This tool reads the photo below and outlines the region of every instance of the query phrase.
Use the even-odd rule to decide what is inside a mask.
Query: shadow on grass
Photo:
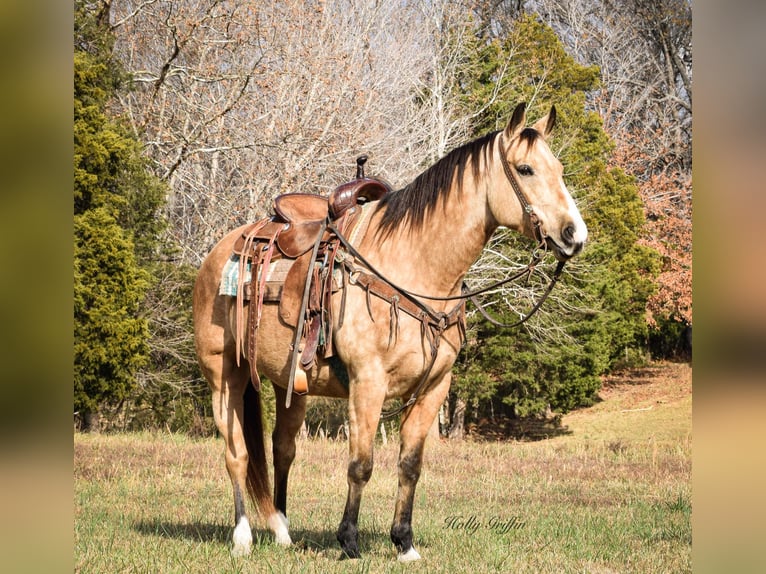
[[[153,536],[198,542],[214,542],[226,545],[230,544],[233,530],[233,526],[207,523],[178,523],[159,520],[140,521],[133,523],[133,530],[144,536]],[[334,530],[294,529],[290,533],[294,543],[292,548],[298,551],[317,554],[331,554],[336,553],[339,559],[343,558]],[[365,554],[381,549],[394,548],[387,533],[379,532],[372,532],[362,529],[359,533],[359,544],[361,552]],[[259,528],[253,530],[254,544],[274,544],[271,534]]]
[[[498,441],[515,440],[528,442],[541,441],[560,436],[572,435],[572,431],[561,423],[561,414],[551,417],[538,418],[534,417],[522,418],[512,418],[499,416],[492,418],[484,418],[475,423],[467,424],[467,432],[473,439],[492,441]]]
[[[337,553],[338,559],[344,559],[334,530],[294,529],[290,533],[294,543],[294,548],[309,553],[325,554],[331,557]],[[393,552],[394,547],[388,534],[383,532],[360,529],[359,534],[359,548],[362,556],[366,556],[389,550]]]
[[[206,542],[214,541],[228,544],[234,527],[219,524],[203,523],[177,523],[160,520],[154,520],[152,521],[139,521],[133,524],[133,529],[140,534],[147,536],[158,536],[167,538]]]

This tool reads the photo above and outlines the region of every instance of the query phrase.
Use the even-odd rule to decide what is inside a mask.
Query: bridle
[[[520,186],[508,162],[503,147],[501,133],[500,152],[501,163],[504,172],[512,187],[518,199],[524,213],[529,217],[534,236],[539,243],[532,253],[532,261],[520,272],[511,277],[479,290],[468,293],[463,293],[463,297],[468,297],[484,318],[494,325],[504,328],[516,327],[527,321],[532,315],[538,311],[553,289],[558,280],[566,261],[559,261],[548,286],[540,299],[524,317],[518,321],[508,324],[500,322],[492,318],[480,302],[476,299],[477,295],[498,287],[526,275],[528,280],[539,262],[543,259],[547,249],[546,234],[537,215]],[[543,254],[539,255],[542,249]]]
[[[548,286],[542,296],[526,315],[516,322],[504,323],[492,318],[476,297],[525,276],[527,281],[547,253],[546,235],[538,217],[519,184],[507,160],[502,145],[501,133],[500,154],[504,172],[521,205],[523,212],[530,220],[535,238],[538,242],[526,267],[511,276],[485,287],[471,291],[464,285],[459,295],[445,297],[424,295],[407,290],[387,278],[359,253],[331,222],[327,222],[327,230],[336,236],[351,258],[341,257],[345,277],[353,284],[359,283],[367,292],[369,310],[369,291],[390,302],[392,322],[390,340],[394,330],[393,321],[397,320],[397,330],[399,308],[421,321],[423,334],[428,340],[431,350],[431,359],[411,397],[398,408],[381,413],[381,418],[389,418],[404,411],[414,404],[427,383],[431,371],[436,361],[440,339],[444,331],[456,324],[460,330],[462,341],[465,337],[464,310],[465,301],[470,300],[485,319],[494,325],[503,328],[517,327],[529,320],[540,308],[553,289],[562,272],[565,262],[559,261]],[[449,313],[434,310],[420,299],[432,301],[460,301]],[[351,260],[362,263],[366,270],[358,269]],[[345,308],[345,288],[340,308]],[[339,319],[343,321],[343,310]]]

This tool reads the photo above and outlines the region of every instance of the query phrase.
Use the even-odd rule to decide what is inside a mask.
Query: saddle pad
[[[239,277],[239,255],[233,254],[226,263],[223,268],[219,289],[219,294],[234,297],[237,295],[237,289]],[[271,282],[283,283],[294,260],[286,259],[279,259],[275,261],[272,261],[267,272],[266,281]],[[251,281],[251,264],[248,262],[246,266],[245,277],[243,283],[247,283]]]

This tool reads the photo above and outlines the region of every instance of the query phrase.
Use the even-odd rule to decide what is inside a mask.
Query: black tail
[[[275,512],[272,496],[266,459],[262,413],[261,397],[259,392],[255,390],[252,384],[248,384],[244,397],[244,418],[242,422],[243,432],[248,454],[247,488],[252,501],[262,516],[267,517]]]

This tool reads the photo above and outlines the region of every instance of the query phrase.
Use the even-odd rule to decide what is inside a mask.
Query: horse
[[[344,558],[359,558],[357,525],[363,491],[372,474],[374,439],[386,400],[402,398],[398,468],[398,487],[390,536],[402,563],[421,558],[413,543],[413,499],[422,467],[425,439],[450,387],[452,366],[464,341],[461,293],[464,277],[498,226],[505,226],[537,241],[561,263],[581,252],[588,230],[563,180],[563,166],[546,143],[557,119],[555,107],[533,125],[526,125],[526,103],[517,104],[507,125],[451,151],[401,190],[392,191],[368,205],[369,217],[366,232],[343,246],[354,266],[342,290],[331,295],[333,359],[319,357],[306,373],[309,395],[348,399],[347,501],[336,536]],[[270,490],[260,399],[247,360],[240,360],[235,329],[235,298],[218,294],[222,270],[243,227],[227,233],[210,252],[200,267],[192,295],[196,354],[211,390],[215,423],[225,442],[225,463],[233,489],[235,517],[231,552],[243,556],[251,551],[253,537],[244,499],[247,493],[279,545],[292,545],[287,517],[288,474],[295,457],[296,436],[305,418],[307,395],[288,391],[294,328],[282,321],[275,304],[263,303],[258,328],[257,370],[273,384],[276,396],[276,419],[272,437],[274,489]],[[370,280],[392,287],[388,296],[370,296]],[[406,311],[405,298],[422,311]]]

